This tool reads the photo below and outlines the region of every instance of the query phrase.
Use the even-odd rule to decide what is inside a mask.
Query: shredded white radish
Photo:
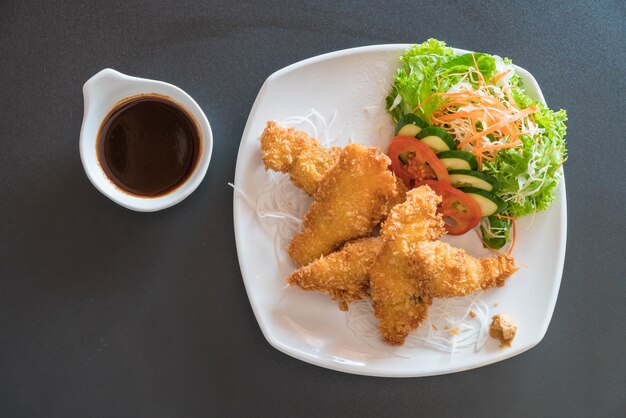
[[[264,218],[283,219],[290,220],[298,224],[301,224],[301,219],[295,216],[285,212],[281,211],[269,211],[263,209],[263,205],[258,203],[259,198],[256,200],[253,199],[244,192],[238,188],[232,183],[228,183],[246,202],[251,208],[255,209],[256,213],[259,218]],[[263,194],[260,194],[261,197]]]
[[[337,115],[337,111],[334,111],[331,115],[328,121],[320,112],[312,108],[307,116],[292,116],[280,122],[280,124],[296,128],[305,132],[322,143],[326,147],[330,147],[332,143],[336,142],[336,140],[331,139],[329,135],[329,131],[335,120]],[[299,126],[306,123],[306,126],[310,127],[311,131],[301,126]]]
[[[459,298],[435,299],[429,310],[428,317],[417,330],[408,336],[402,348],[406,349],[427,347],[452,354],[472,349],[477,352],[482,348],[488,336],[488,329],[490,321],[490,308],[480,299],[481,293]],[[347,314],[348,326],[356,336],[378,349],[389,349],[389,345],[384,342],[380,335],[378,320],[374,317],[372,304],[371,300],[361,300],[351,303]]]
[[[400,104],[402,100],[402,98],[400,94],[398,94],[395,98],[392,104],[388,109],[390,112]]]
[[[260,221],[272,222],[274,229],[273,243],[276,262],[281,266],[292,266],[285,249],[294,235],[300,231],[302,219],[310,203],[310,199],[300,190],[293,186],[287,175],[280,173],[268,172],[269,181],[261,189],[254,200],[246,193],[233,184],[229,183],[235,191],[255,212]]]

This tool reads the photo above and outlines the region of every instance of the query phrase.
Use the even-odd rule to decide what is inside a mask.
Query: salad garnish
[[[438,180],[450,184],[449,177],[453,178],[452,186],[470,193],[480,204],[482,212],[479,229],[485,247],[500,249],[514,237],[515,220],[522,216],[547,209],[554,200],[554,191],[562,174],[560,168],[567,158],[565,138],[567,117],[565,110],[553,111],[541,102],[530,98],[526,93],[522,82],[509,59],[478,52],[457,54],[442,41],[430,39],[424,43],[412,46],[400,58],[400,65],[387,100],[387,109],[397,126],[396,135],[412,137],[427,144],[446,166],[451,176]],[[433,181],[432,175],[428,178],[414,177],[407,186],[411,187],[423,180]],[[416,164],[406,158],[402,162],[407,168]],[[411,156],[396,147],[396,155]],[[418,172],[433,173],[423,169]]]

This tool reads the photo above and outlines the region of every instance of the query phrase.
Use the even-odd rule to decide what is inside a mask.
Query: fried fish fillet
[[[339,250],[317,260],[295,271],[287,280],[290,285],[296,285],[305,290],[319,291],[330,295],[332,299],[339,301],[340,310],[346,310],[349,302],[367,297],[369,288],[369,277],[368,272],[371,265],[381,250],[383,243],[382,237],[370,237],[355,240],[347,243]]]
[[[338,147],[325,148],[315,139],[310,137],[304,132],[280,126],[274,121],[268,121],[260,139],[262,157],[266,170],[270,169],[276,171],[288,173],[294,185],[304,191],[310,196],[314,196],[323,177],[338,161],[342,148]],[[397,191],[388,203],[387,213],[395,205],[404,201],[407,190],[402,180],[396,177]]]
[[[341,147],[335,147],[328,148],[320,147],[310,147],[303,150],[293,164],[289,172],[290,178],[294,185],[304,191],[310,196],[314,196],[322,179],[338,161],[341,153]]]
[[[391,211],[389,216],[382,225],[381,230],[381,234],[385,237],[400,237],[409,243],[437,240],[445,233],[444,224],[442,216],[437,213],[437,205],[440,204],[442,199],[429,186],[420,186],[405,193],[405,201],[395,206]]]
[[[371,294],[374,306],[374,313],[379,320],[381,334],[388,343],[398,345],[403,344],[407,335],[419,326],[426,317],[428,309],[432,302],[431,295],[423,293],[414,277],[414,273],[409,256],[418,242],[438,239],[444,232],[444,225],[441,215],[437,215],[437,206],[442,200],[427,185],[410,190],[406,195],[406,201],[394,207],[381,229],[384,240],[383,248],[369,270]]]
[[[399,204],[404,202],[406,199],[407,189],[403,181],[394,175],[396,183],[396,191],[387,204],[386,213],[385,215],[390,215],[392,208]]]
[[[407,257],[398,257],[398,253],[403,253],[406,249],[406,243],[401,239],[393,238],[386,242],[381,252],[370,269],[370,279],[371,295],[374,305],[374,312],[380,323],[380,332],[384,340],[391,344],[398,345],[403,344],[406,337],[409,333],[418,327],[427,316],[427,312],[432,302],[432,298],[427,295],[422,295],[417,283],[410,278],[411,272]]]
[[[481,290],[485,290],[489,288],[503,286],[506,279],[510,277],[517,270],[513,258],[506,254],[500,254],[496,257],[490,258],[478,258],[468,255],[465,250],[453,247],[441,241],[423,241],[416,244],[412,253],[410,261],[416,278],[423,292],[433,297],[448,297],[463,296]]]
[[[288,248],[288,252],[293,261],[302,266],[306,265],[321,256],[328,255],[349,240],[367,236],[378,223],[386,212],[386,208],[390,199],[396,192],[396,180],[388,168],[389,158],[374,148],[356,144],[350,144],[343,149],[336,165],[324,176],[314,197],[315,200],[303,220],[303,231],[294,237]]]
[[[317,140],[308,136],[305,132],[299,131],[293,128],[286,128],[273,121],[268,121],[260,139],[261,157],[265,165],[266,169],[282,172],[289,172],[293,164],[297,158],[304,149],[321,146]]]
[[[291,179],[295,186],[303,190],[310,196],[314,195],[323,176],[337,163],[341,149],[337,147],[325,148],[315,139],[311,137],[304,132],[291,128],[282,127],[274,121],[268,121],[260,139],[261,157],[266,169],[270,169],[279,172],[289,173]]]

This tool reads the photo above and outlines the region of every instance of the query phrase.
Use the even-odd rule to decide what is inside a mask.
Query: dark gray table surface
[[[626,18],[624,1],[522,2],[494,1],[390,2],[319,1],[314,3],[197,1],[182,2],[110,1],[101,7],[85,2],[17,2],[1,0],[0,9],[0,417],[370,416],[626,416],[625,283],[626,182],[624,178],[626,123]],[[463,373],[426,378],[389,379],[354,376],[309,365],[278,352],[266,342],[253,316],[238,267],[232,220],[232,182],[240,138],[255,96],[266,77],[288,64],[326,52],[363,45],[422,41],[432,36],[453,46],[506,55],[535,75],[550,106],[569,110],[569,159],[566,165],[568,220],[567,254],[560,294],[547,335],[537,347],[510,360]],[[147,214],[125,210],[99,193],[85,178],[77,149],[83,109],[81,85],[102,67],[177,84],[196,99],[212,123],[215,141],[212,161],[204,182],[187,200],[168,210]]]

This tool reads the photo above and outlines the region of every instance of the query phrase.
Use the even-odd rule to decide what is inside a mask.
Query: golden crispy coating
[[[304,132],[289,128],[282,127],[273,121],[268,121],[265,129],[261,136],[260,142],[263,161],[266,169],[288,173],[295,186],[303,190],[310,196],[314,196],[322,179],[338,161],[342,148],[338,147],[325,148],[315,139],[310,137]],[[402,180],[396,177],[397,191],[388,203],[387,213],[395,205],[404,201],[407,190]]]
[[[402,237],[408,242],[412,243],[427,240],[437,240],[445,231],[442,216],[436,213],[437,205],[441,202],[441,198],[428,186],[421,186],[406,193],[406,200],[393,208],[389,216],[382,225],[381,230],[381,234],[387,237]]]
[[[371,297],[374,303],[374,313],[380,321],[380,333],[389,344],[399,345],[403,344],[406,337],[410,332],[417,328],[426,317],[428,309],[432,302],[432,298],[421,294],[416,282],[411,279],[411,271],[408,260],[404,253],[407,249],[407,243],[400,238],[392,238],[386,241],[381,252],[376,259],[369,272],[370,276]]]
[[[266,168],[281,172],[288,173],[295,186],[303,190],[310,196],[314,195],[322,178],[337,162],[341,151],[340,147],[323,148],[316,139],[310,137],[304,132],[280,126],[275,121],[268,121],[260,139],[261,156]]]
[[[295,186],[303,190],[310,196],[314,196],[324,175],[336,164],[341,153],[341,148],[338,147],[324,148],[320,146],[314,146],[303,149],[290,168],[290,178]]]
[[[370,237],[352,241],[344,245],[340,250],[318,259],[294,272],[287,280],[290,285],[296,285],[305,290],[320,291],[330,295],[333,300],[339,301],[340,309],[347,310],[347,303],[368,296],[369,282],[368,270],[382,248],[383,242],[382,237]]]
[[[396,191],[396,183],[394,177],[387,168],[389,161],[388,157],[378,153],[377,149],[356,144],[350,144],[343,149],[338,162],[323,178],[315,196],[315,200],[303,220],[303,231],[295,236],[288,248],[288,252],[293,261],[300,265],[305,265],[320,257],[331,253],[347,241],[368,235],[374,226],[379,223],[386,209],[387,203]]]
[[[386,214],[389,214],[391,212],[392,208],[399,204],[404,202],[406,199],[407,189],[403,181],[399,178],[394,175],[396,183],[396,191],[389,201],[387,207]]]
[[[268,121],[260,139],[261,157],[265,165],[266,170],[270,169],[281,172],[289,172],[294,162],[303,150],[309,148],[322,148],[317,140],[308,136],[305,132],[299,131],[292,128],[287,128],[280,126],[274,121]]]
[[[384,339],[391,344],[403,344],[406,337],[410,332],[417,328],[426,316],[433,299],[427,294],[423,294],[414,278],[414,273],[409,256],[416,244],[422,241],[438,239],[444,233],[444,225],[441,216],[436,213],[437,206],[441,199],[427,185],[413,189],[406,194],[406,201],[394,207],[381,229],[385,242],[382,250],[370,269],[370,285],[375,314],[380,321],[380,330]]]
[[[417,243],[411,255],[411,264],[414,269],[415,275],[423,292],[433,297],[447,297],[464,296],[479,290],[485,290],[492,287],[500,287],[504,285],[505,280],[511,276],[517,269],[514,264],[514,259],[508,255],[501,254],[493,258],[478,258],[468,255],[465,250],[453,247],[441,241],[424,242]]]

